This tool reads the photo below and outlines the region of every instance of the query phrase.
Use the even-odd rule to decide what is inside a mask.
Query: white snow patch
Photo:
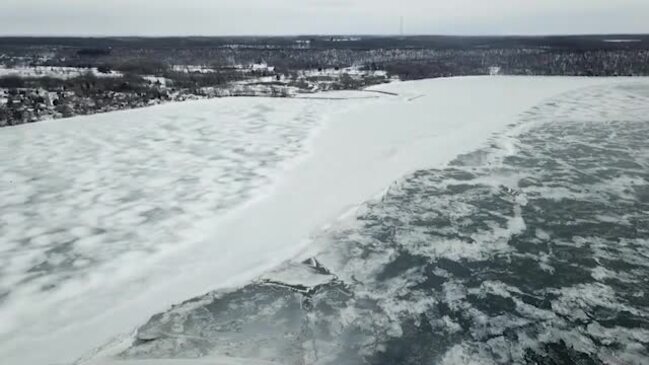
[[[0,77],[7,76],[32,77],[35,78],[47,77],[63,79],[68,79],[81,76],[88,74],[91,74],[97,77],[120,77],[124,75],[116,71],[110,71],[106,73],[99,72],[97,68],[58,67],[42,66],[36,66],[32,67],[26,66],[12,67],[0,66]]]
[[[173,65],[172,68],[173,71],[187,73],[213,73],[217,72],[217,70],[213,68],[207,66],[193,65]]]

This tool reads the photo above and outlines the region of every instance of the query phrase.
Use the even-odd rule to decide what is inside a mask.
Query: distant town
[[[649,76],[649,35],[594,36],[513,37],[454,37],[432,36],[403,37],[323,36],[288,37],[178,38],[0,38],[0,126],[9,126],[45,120],[141,107],[172,101],[233,96],[293,97],[302,94],[333,90],[358,89],[389,81],[472,75]]]

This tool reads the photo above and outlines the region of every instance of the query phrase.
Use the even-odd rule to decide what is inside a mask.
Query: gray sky
[[[100,0],[0,0],[0,35],[245,35],[316,34],[394,34],[399,32],[399,17],[404,16],[406,34],[546,34],[569,33],[649,33],[649,0]]]

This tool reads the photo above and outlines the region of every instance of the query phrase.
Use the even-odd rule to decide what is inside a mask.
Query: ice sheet
[[[217,288],[240,285],[308,248],[312,234],[371,197],[382,192],[393,181],[416,169],[442,166],[456,156],[478,148],[492,133],[504,130],[521,113],[546,98],[576,88],[621,80],[579,78],[469,77],[389,84],[371,88],[397,95],[376,93],[380,98],[343,100],[226,99],[186,103],[4,129],[0,132],[2,183],[1,191],[2,269],[0,276],[0,356],[10,364],[35,364],[67,362],[123,333],[172,304]],[[323,124],[310,149],[309,136]]]
[[[647,278],[649,157],[647,138],[647,97],[640,97],[649,87],[649,82],[636,88],[608,85],[585,88],[548,99],[519,116],[519,124],[489,139],[484,147],[456,158],[445,168],[421,169],[398,180],[381,196],[364,203],[363,207],[342,222],[336,222],[310,245],[315,253],[298,257],[242,287],[215,291],[186,301],[154,316],[138,330],[133,340],[116,358],[120,359],[187,358],[232,354],[288,364],[418,363],[422,358],[434,363],[529,363],[540,362],[646,363],[647,355]]]
[[[264,195],[281,175],[308,152],[309,139],[322,124],[324,115],[335,106],[333,102],[257,98],[191,102],[3,129],[0,138],[3,152],[0,161],[0,342],[0,352],[25,339],[36,341],[54,331],[68,331],[80,322],[95,318],[148,285],[149,270],[160,257],[193,243],[208,242],[215,220],[251,200]],[[65,359],[74,354],[65,346],[59,349]],[[59,350],[43,351],[39,355],[50,359]]]

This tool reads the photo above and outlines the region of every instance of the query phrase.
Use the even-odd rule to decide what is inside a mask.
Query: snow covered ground
[[[361,76],[359,75],[372,76],[383,77],[387,76],[387,72],[383,70],[379,70],[371,71],[362,70],[358,67],[347,67],[345,68],[339,68],[315,69],[307,70],[299,72],[299,74],[305,77],[340,77],[345,74],[352,76]]]
[[[545,99],[570,90],[602,84],[624,82],[620,79],[513,77],[470,77],[395,83],[371,88],[395,94],[372,93],[375,98],[366,98],[367,92],[340,94],[350,98],[294,99],[225,99],[191,102],[7,128],[0,131],[0,258],[0,356],[5,364],[41,364],[70,362],[107,342],[118,343],[151,315],[181,301],[218,288],[241,285],[308,249],[311,238],[337,219],[383,191],[394,181],[415,169],[441,167],[457,156],[479,148],[493,133],[503,131],[524,112]]]
[[[106,73],[99,72],[97,68],[86,68],[64,67],[50,67],[46,66],[26,67],[28,66],[13,67],[9,68],[4,66],[0,66],[0,77],[7,76],[33,77],[36,78],[47,77],[63,79],[68,79],[81,76],[90,73],[97,77],[119,77],[123,75],[119,72],[113,71]]]

